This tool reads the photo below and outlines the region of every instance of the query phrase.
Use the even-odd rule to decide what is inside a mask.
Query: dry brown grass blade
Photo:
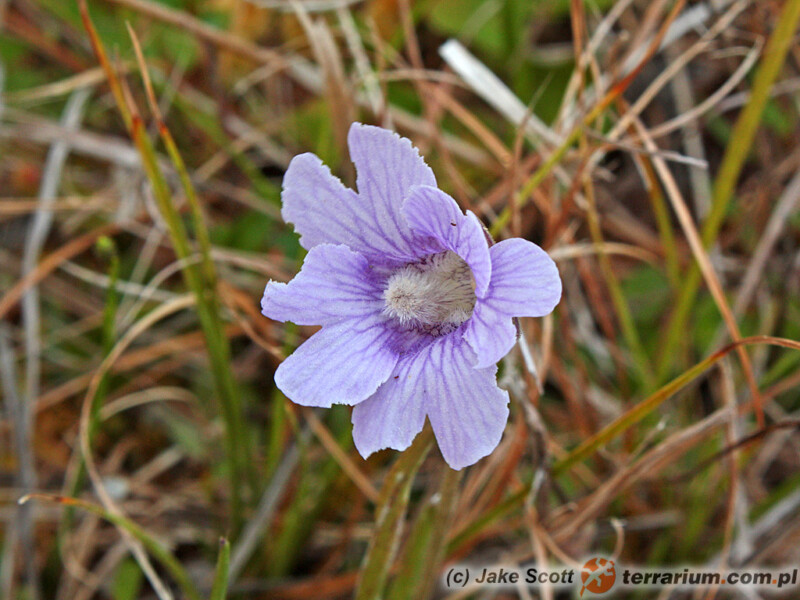
[[[47,83],[34,87],[2,94],[2,98],[8,102],[24,104],[48,100],[69,94],[78,89],[95,86],[105,81],[105,75],[101,67],[85,68],[79,73],[54,82]],[[124,64],[122,68],[128,68]]]
[[[254,342],[270,354],[277,361],[284,360],[285,354],[280,347],[270,339],[274,337],[271,325],[256,308],[253,304],[251,295],[244,291],[234,288],[222,280],[219,285],[219,290],[222,301],[231,309],[231,313],[243,332]]]
[[[672,7],[668,14],[663,21],[656,35],[651,41],[643,57],[635,67],[627,74],[622,79],[611,85],[608,92],[595,109],[593,109],[592,114],[601,112],[623,94],[623,93],[651,60],[658,50],[671,25],[680,13],[686,3],[686,0],[678,0]]]
[[[311,409],[303,409],[303,414],[311,429],[322,444],[351,480],[367,499],[376,504],[379,498],[379,492],[372,484],[370,480],[348,455],[339,445],[330,432]]]
[[[86,198],[75,196],[62,196],[57,198],[47,199],[50,205],[48,210],[56,212],[61,211],[112,212],[113,209],[104,205],[104,200],[92,201],[87,202]],[[27,198],[0,198],[0,217],[5,215],[12,216],[25,215],[36,211],[39,204],[39,200],[31,200]]]
[[[9,10],[3,23],[5,29],[29,43],[41,53],[70,70],[78,72],[85,70],[88,66],[82,57],[76,55],[67,45],[54,41],[51,36],[45,35],[26,20]]]
[[[648,452],[633,464],[622,469],[616,474],[602,483],[600,487],[587,498],[580,502],[575,512],[553,524],[551,529],[554,540],[558,543],[563,543],[573,536],[605,507],[638,480],[656,475],[660,469],[670,464],[679,455],[687,451],[695,444],[703,440],[718,427],[722,426],[729,417],[727,409],[720,409],[702,421],[677,432]]]
[[[142,333],[167,316],[194,305],[196,301],[194,295],[188,294],[180,297],[155,309],[140,320],[120,339],[93,375],[81,408],[79,442],[86,470],[97,494],[104,508],[109,514],[119,518],[124,518],[124,513],[107,489],[104,481],[98,470],[91,447],[90,428],[94,399],[105,375],[128,346]],[[133,537],[129,531],[119,528],[121,533],[134,557],[161,600],[170,600],[173,596],[153,567],[141,542]]]
[[[748,0],[740,0],[724,13],[703,36],[699,41],[693,44],[668,65],[653,81],[631,106],[627,107],[620,119],[614,126],[608,136],[612,140],[618,139],[624,131],[631,126],[635,118],[639,117],[656,96],[675,76],[679,72],[703,52],[707,50],[713,42],[729,28],[737,16],[743,12],[748,4]],[[760,45],[757,41],[755,45],[756,52],[751,52],[751,60],[745,60],[745,65],[754,62],[757,57]]]
[[[325,97],[329,104],[334,132],[341,154],[346,156],[347,150],[347,135],[349,128],[355,117],[355,104],[352,99],[353,93],[345,77],[342,58],[334,41],[332,32],[324,19],[313,21],[302,5],[296,0],[288,0],[305,32],[317,62],[321,66],[324,77],[326,89]],[[349,173],[349,179],[353,179],[352,167],[346,166]]]
[[[703,460],[697,465],[686,472],[668,479],[670,484],[680,484],[692,479],[722,459],[735,452],[744,449],[757,442],[762,440],[772,433],[785,430],[800,430],[800,419],[787,419],[789,420],[769,424],[763,428],[736,441],[727,445],[713,455]]]
[[[433,86],[432,90],[435,101],[444,107],[466,127],[470,130],[477,139],[489,150],[502,166],[506,167],[512,162],[512,155],[501,140],[467,108],[460,103],[449,93],[440,86]]]
[[[741,512],[738,505],[741,501],[740,491],[741,477],[737,454],[730,454],[726,460],[730,481],[726,489],[725,514],[722,547],[719,557],[718,570],[724,569],[730,562],[732,545],[734,538],[734,527],[736,523],[737,511]],[[729,416],[725,432],[725,439],[728,444],[733,444],[739,436],[738,430],[740,423],[737,412],[737,403],[734,387],[732,370],[727,359],[719,363],[718,370],[721,374],[720,385],[724,406],[728,410]],[[706,596],[706,600],[713,600],[719,590],[719,586],[711,586]]]
[[[695,225],[687,206],[671,172],[662,158],[653,155],[651,159],[665,189],[671,204],[676,214],[705,280],[734,342],[740,342],[742,338],[736,319],[727,301],[724,291]],[[755,412],[760,425],[764,425],[763,404],[750,359],[743,347],[739,346],[736,351],[742,366],[755,407]],[[644,126],[637,119],[634,124],[647,149],[654,152],[657,147]]]

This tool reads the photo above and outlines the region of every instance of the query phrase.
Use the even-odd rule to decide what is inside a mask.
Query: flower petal
[[[325,243],[344,245],[382,264],[393,261],[406,262],[416,257],[393,222],[381,217],[381,210],[372,206],[371,199],[359,196],[352,190],[344,186],[314,154],[306,153],[293,158],[284,176],[282,196],[282,215],[285,222],[294,224],[295,229],[300,236],[300,243],[306,250]]]
[[[491,281],[486,296],[477,300],[472,316],[465,329],[464,338],[478,357],[474,368],[485,368],[496,363],[513,348],[517,333],[511,317],[518,316],[543,316],[551,312],[561,297],[561,282],[555,263],[541,248],[526,240],[516,238],[500,242],[489,249],[492,262]]]
[[[311,249],[306,257],[301,270],[288,284],[271,281],[267,284],[261,304],[263,315],[278,321],[291,321],[300,325],[325,325],[351,317],[358,317],[378,313],[382,310],[383,304],[381,288],[366,258],[341,245],[321,244]]]
[[[529,241],[517,237],[499,242],[490,248],[492,267],[492,276],[489,290],[484,301],[491,309],[509,316],[523,316],[538,317],[550,314],[560,300],[562,289],[561,280],[555,263],[543,249]]]
[[[349,130],[348,143],[351,157],[356,167],[358,191],[370,218],[386,241],[392,244],[397,251],[392,257],[405,261],[420,256],[415,251],[414,238],[402,213],[402,205],[413,187],[419,185],[436,186],[436,180],[432,171],[409,140],[389,130],[377,127],[354,123]]]
[[[437,441],[445,459],[452,468],[459,469],[472,464],[492,451],[500,441],[508,416],[508,393],[498,388],[495,381],[496,367],[479,370],[473,368],[475,358],[469,347],[453,335],[441,337],[412,356],[408,355],[401,358],[393,374],[374,395],[355,407],[353,414],[353,436],[356,447],[365,458],[375,451],[388,447],[398,450],[406,449],[423,426],[427,414],[431,421]]]
[[[364,458],[381,449],[390,448],[402,451],[409,447],[416,436],[423,428],[426,416],[425,407],[425,379],[421,373],[424,362],[417,360],[419,355],[403,357],[399,360],[394,372],[381,386],[375,394],[354,408],[352,415],[354,444]]]
[[[478,300],[465,330],[464,338],[476,355],[477,361],[474,368],[486,368],[495,364],[507,354],[514,346],[517,336],[516,328],[511,317],[493,310],[486,302]]]
[[[480,370],[473,368],[476,358],[468,346],[455,336],[444,336],[442,343],[434,343],[430,347],[428,372],[433,375],[430,379],[430,400],[427,405],[427,412],[442,454],[450,467],[457,470],[470,465],[492,452],[499,443],[508,418],[509,393],[496,386],[496,366]]]
[[[391,374],[398,360],[393,332],[385,327],[383,320],[376,316],[367,318],[349,319],[325,327],[313,335],[279,366],[275,374],[275,384],[292,401],[301,405],[327,408],[334,404],[357,404],[372,395]]]
[[[487,240],[481,223],[471,211],[465,215],[452,197],[434,187],[420,186],[413,189],[402,209],[410,226],[418,235],[432,238],[444,248],[455,252],[469,265],[475,279],[477,296],[482,297],[489,285],[492,267]]]

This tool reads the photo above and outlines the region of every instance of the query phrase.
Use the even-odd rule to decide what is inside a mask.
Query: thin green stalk
[[[258,167],[246,153],[232,147],[230,138],[225,132],[219,121],[219,115],[206,112],[199,105],[184,97],[178,89],[174,98],[175,107],[215,143],[227,153],[233,163],[244,173],[256,194],[261,197],[268,200],[274,205],[279,204],[280,194],[280,187],[276,185],[261,173]]]
[[[321,513],[325,507],[325,501],[330,498],[330,492],[341,472],[340,464],[328,453],[322,461],[313,460],[304,452],[297,474],[296,486],[291,501],[281,513],[280,526],[271,531],[267,534],[271,542],[266,549],[267,561],[264,574],[269,578],[279,578],[286,577],[294,567],[314,532]],[[348,415],[346,410],[332,410],[329,415],[332,431],[341,445],[351,438]],[[285,401],[280,401],[281,406],[285,406]]]
[[[582,122],[576,125],[564,141],[533,174],[517,194],[516,201],[517,207],[521,208],[526,204],[532,193],[552,171],[555,166],[562,160],[572,146],[581,139],[585,128],[590,126],[618,95],[622,93],[629,83],[630,76],[613,88],[602,101],[598,103]],[[497,237],[510,220],[512,215],[511,205],[506,207],[489,229],[493,237]]]
[[[272,395],[267,404],[270,408],[269,427],[267,438],[263,471],[263,478],[267,483],[271,478],[281,459],[284,449],[285,438],[284,434],[287,427],[287,418],[286,397],[275,388]]]
[[[646,175],[646,182],[662,246],[664,250],[667,276],[673,288],[677,288],[681,281],[677,247],[675,239],[675,235],[666,199],[659,185],[654,169],[648,157],[634,156]]]
[[[733,197],[740,173],[750,151],[773,85],[784,63],[800,19],[800,0],[786,0],[776,26],[768,42],[754,78],[750,98],[735,124],[712,190],[712,203],[710,212],[702,228],[701,235],[704,246],[709,249],[716,239]],[[662,381],[668,376],[674,353],[685,332],[688,317],[699,289],[702,278],[698,265],[693,263],[682,288],[663,343],[661,360],[657,367],[657,380]]]
[[[416,473],[431,448],[433,435],[429,427],[425,427],[422,433],[418,435],[411,447],[402,453],[386,477],[375,512],[376,516],[375,531],[363,563],[355,600],[380,600],[385,597],[384,590],[386,580],[400,542],[411,487]]]
[[[207,232],[199,210],[199,205],[184,164],[171,138],[167,135],[167,148],[181,179],[193,213],[202,259],[202,267],[188,261],[182,271],[185,282],[196,298],[197,314],[206,340],[212,373],[225,427],[225,444],[230,474],[231,510],[235,530],[243,520],[242,508],[243,479],[255,480],[245,476],[252,467],[249,459],[240,396],[231,368],[229,341],[224,333],[216,291],[216,280]],[[153,144],[147,135],[142,120],[126,97],[125,91],[107,56],[105,49],[89,16],[85,0],[80,0],[82,16],[96,55],[105,72],[118,108],[141,157],[144,170],[150,182],[155,200],[164,219],[177,257],[183,261],[194,254],[185,226],[174,204],[171,191],[159,164]],[[163,134],[166,128],[159,124]]]
[[[211,368],[225,424],[225,443],[230,467],[232,515],[237,530],[242,520],[242,485],[245,473],[250,462],[247,457],[240,399],[231,369],[229,343],[224,333],[215,289],[205,279],[196,264],[187,264],[182,271],[187,284],[197,299],[197,312],[206,340]],[[146,134],[141,119],[135,116],[132,127],[132,137],[142,157],[145,170],[151,183],[156,201],[166,222],[172,243],[179,259],[187,259],[191,254],[186,228],[172,202],[171,193],[162,172],[158,166],[154,149]]]
[[[735,346],[731,346],[713,354],[686,371],[643,401],[626,412],[575,448],[564,458],[554,464],[551,471],[553,476],[557,476],[572,466],[593,454],[600,448],[623,432],[642,420],[665,401],[691,382],[726,355]]]
[[[104,236],[97,241],[97,249],[109,257],[109,283],[104,304],[102,330],[102,343],[103,357],[108,356],[116,342],[116,321],[119,302],[119,295],[117,289],[120,268],[119,257],[114,239]],[[90,426],[89,432],[91,437],[95,433],[99,423],[98,415],[108,390],[111,375],[107,372],[102,379],[92,403]]]
[[[216,568],[214,582],[210,596],[210,600],[224,600],[227,596],[227,592],[229,576],[230,552],[230,543],[226,538],[220,538],[220,551]]]
[[[637,330],[627,301],[623,293],[618,280],[612,268],[610,260],[606,252],[595,201],[594,192],[590,182],[586,181],[585,192],[588,204],[587,218],[592,240],[597,250],[597,257],[617,315],[625,342],[633,354],[635,365],[648,390],[655,388],[655,377],[650,363],[650,359],[645,351]]]
[[[521,209],[527,202],[532,192],[541,184],[544,179],[568,152],[570,148],[579,138],[583,130],[584,124],[576,126],[564,142],[550,156],[528,180],[521,190],[517,193],[516,202],[517,207]],[[496,238],[509,222],[512,215],[511,207],[507,206],[492,224],[490,228],[491,235]],[[594,116],[594,111],[590,116]]]
[[[442,478],[438,492],[427,501],[420,511],[406,542],[406,548],[399,572],[393,580],[388,597],[394,600],[415,600],[419,598],[428,598],[434,588],[441,564],[445,557],[446,545],[458,494],[458,490],[462,472],[453,470],[443,463],[442,468]]]
[[[109,260],[108,274],[109,284],[104,302],[101,339],[103,358],[107,357],[116,342],[116,322],[119,299],[117,288],[120,267],[117,249],[113,239],[103,235],[98,239],[95,246],[97,251]],[[88,433],[90,445],[96,434],[100,425],[99,412],[105,401],[108,391],[111,375],[107,371],[103,375],[91,400],[91,404]],[[73,474],[66,483],[67,495],[76,496],[82,488],[85,482],[87,473],[85,461],[83,455],[77,454],[76,458],[77,466],[72,472]],[[67,506],[58,527],[58,547],[62,548],[66,533],[72,526],[74,515],[74,508]]]

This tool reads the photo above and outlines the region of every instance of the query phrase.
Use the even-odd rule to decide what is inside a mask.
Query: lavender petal
[[[490,288],[484,301],[492,310],[510,317],[517,316],[540,317],[549,314],[560,301],[562,289],[561,280],[555,263],[543,249],[529,241],[517,237],[499,242],[490,248],[492,267],[492,278]]]
[[[496,386],[496,365],[482,370],[473,368],[476,359],[469,347],[455,336],[446,336],[441,344],[432,344],[430,356],[431,372],[434,373],[427,412],[442,454],[451,468],[459,470],[476,462],[493,451],[499,443],[509,415],[508,404],[510,395]]]
[[[451,250],[460,256],[470,267],[476,284],[476,294],[480,298],[488,288],[492,267],[488,246],[481,223],[472,212],[463,213],[453,198],[435,187],[420,186],[413,189],[403,207],[403,211],[410,226],[421,239],[418,243],[422,244],[425,238],[432,238],[444,249]]]
[[[348,139],[350,154],[357,171],[357,186],[360,197],[364,200],[363,207],[381,237],[396,249],[395,253],[386,252],[392,257],[408,262],[408,257],[419,257],[413,235],[402,213],[402,205],[413,187],[420,185],[436,186],[435,176],[411,142],[391,131],[377,127],[354,123],[349,130]]]
[[[476,304],[471,318],[465,328],[464,339],[470,346],[478,359],[474,367],[480,369],[489,367],[495,364],[511,350],[516,342],[517,332],[511,317],[493,310],[486,302],[479,300]]]
[[[373,206],[372,199],[358,195],[353,190],[346,188],[314,154],[306,153],[293,158],[284,177],[282,196],[282,217],[288,223],[292,223],[300,237],[300,245],[309,250],[321,244],[342,244],[364,255],[372,261],[382,264],[395,264],[413,260],[417,255],[392,224],[381,218],[382,208]]]
[[[261,304],[263,315],[278,321],[290,321],[302,325],[325,325],[353,317],[359,317],[379,313],[383,308],[382,290],[368,263],[367,259],[342,245],[321,244],[312,248],[306,257],[301,270],[288,284],[271,281],[267,284]]]
[[[305,342],[291,355],[282,362],[275,374],[275,383],[284,394],[298,405],[329,408],[334,404],[354,405],[370,397],[391,374],[398,360],[393,332],[387,329],[379,316],[348,319],[324,327]]]
[[[454,335],[441,337],[412,356],[402,358],[392,376],[381,386],[376,394],[353,410],[354,440],[359,452],[365,457],[375,451],[387,447],[402,450],[408,447],[423,426],[426,412],[431,422],[438,444],[447,463],[457,470],[474,463],[491,452],[499,442],[508,417],[508,393],[498,388],[495,382],[496,367],[478,370],[473,368],[475,357],[469,347]]]

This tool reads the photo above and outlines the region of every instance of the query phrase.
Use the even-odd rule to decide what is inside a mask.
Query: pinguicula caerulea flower
[[[508,416],[508,393],[496,385],[496,363],[513,348],[517,334],[513,317],[546,315],[551,312],[561,297],[561,283],[555,263],[539,246],[518,237],[491,245],[480,221],[472,212],[463,213],[453,199],[436,187],[435,176],[408,139],[378,127],[354,124],[348,135],[350,154],[357,171],[357,192],[345,187],[312,153],[295,156],[285,174],[282,196],[282,217],[299,232],[301,245],[309,251],[299,274],[290,283],[268,282],[262,302],[263,313],[274,320],[323,326],[280,365],[275,374],[276,385],[294,402],[307,406],[353,405],[353,439],[363,457],[383,448],[406,449],[429,419],[443,457],[452,468],[461,469],[487,455],[499,444]]]

